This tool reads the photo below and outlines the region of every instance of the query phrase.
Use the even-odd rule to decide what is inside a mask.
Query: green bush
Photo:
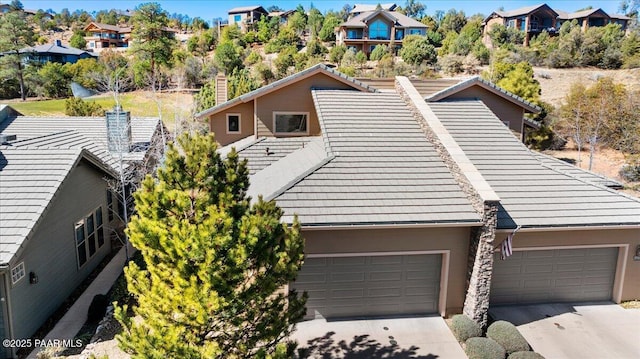
[[[85,101],[79,98],[72,97],[65,100],[65,115],[70,116],[103,116],[105,111],[98,103]]]
[[[390,53],[389,49],[386,45],[382,44],[384,45],[376,45],[372,52],[371,52],[369,56],[370,60],[374,61],[378,61],[382,59],[385,55]]]
[[[489,338],[481,337],[474,337],[469,339],[465,343],[465,352],[469,359],[504,359],[506,355],[506,351],[502,346],[493,340]]]
[[[545,359],[543,356],[538,353],[530,351],[519,351],[513,353],[508,356],[508,359]]]
[[[489,326],[487,330],[487,337],[492,339],[504,347],[504,348],[508,354],[520,351],[528,351],[530,348],[528,343],[518,330],[512,323],[505,321],[496,321]]]
[[[459,342],[465,342],[469,338],[482,336],[482,328],[474,321],[467,316],[463,314],[453,315],[452,320],[451,328],[454,335]]]

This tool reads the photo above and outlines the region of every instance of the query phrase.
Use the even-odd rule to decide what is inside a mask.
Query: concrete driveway
[[[509,321],[515,324],[534,350],[548,359],[581,358],[603,358],[634,359],[640,358],[640,309],[625,309],[616,304],[608,303],[583,304],[556,304],[521,306],[510,306],[491,308],[489,312],[492,318]]]
[[[356,359],[396,358],[437,359],[466,359],[466,356],[442,317],[438,316],[422,317],[361,320],[327,321],[322,318],[298,323],[296,332],[291,337],[299,343],[300,358],[333,358]]]

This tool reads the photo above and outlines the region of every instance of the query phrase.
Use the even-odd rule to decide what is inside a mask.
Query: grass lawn
[[[176,93],[163,93],[158,96],[161,102],[162,114],[162,118],[166,126],[171,130],[173,129],[177,118],[188,119],[191,117],[190,111],[194,100],[190,94]],[[137,91],[133,92],[121,94],[120,98],[121,106],[126,110],[131,111],[133,117],[158,117],[158,111],[156,101],[154,101],[152,92],[147,91]],[[12,101],[8,104],[26,116],[65,116],[65,99],[59,100],[31,100],[26,102]],[[99,95],[84,100],[89,101],[95,101],[101,106],[106,109],[112,108],[115,104],[113,97],[106,95]]]

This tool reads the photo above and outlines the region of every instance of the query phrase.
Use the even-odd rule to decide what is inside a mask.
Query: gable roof
[[[269,14],[268,13],[262,6],[254,5],[255,6],[250,6],[231,8],[233,9],[228,10],[228,14],[242,13],[254,11],[258,11],[265,14]]]
[[[575,12],[570,12],[570,13],[562,11],[557,11],[559,20],[560,19],[565,19],[569,20],[574,19],[578,19],[586,17],[593,15],[598,12],[603,14],[605,17],[609,17],[609,16],[605,11],[600,8],[593,8]]]
[[[219,112],[238,104],[247,102],[309,77],[318,73],[322,73],[326,75],[362,91],[366,91],[373,92],[378,91],[371,87],[351,77],[345,75],[322,64],[319,64],[314,66],[260,88],[208,109],[196,114],[195,118],[202,118]]]
[[[416,20],[398,12],[380,9],[376,10],[363,12],[353,17],[340,25],[342,27],[363,27],[367,26],[368,21],[379,14],[380,14],[392,21],[396,27],[428,28],[426,27],[428,26]]]
[[[129,27],[122,27],[115,25],[111,25],[102,23],[94,22],[90,22],[89,24],[85,26],[84,31],[88,30],[92,27],[94,27],[101,30],[106,30],[118,32],[131,32],[131,28]]]
[[[533,113],[539,113],[542,109],[534,104],[512,93],[501,88],[489,81],[485,80],[478,76],[473,77],[468,79],[450,87],[435,93],[425,98],[426,102],[435,102],[443,100],[450,96],[473,86],[479,86],[523,108],[528,112]]]
[[[342,90],[311,90],[322,131],[322,137],[316,137],[303,148],[299,149],[263,170],[281,165],[285,168],[292,167],[301,160],[295,155],[305,151],[310,151],[308,163],[291,175],[285,186],[270,194],[284,211],[284,221],[291,221],[295,212],[303,225],[307,227],[327,226],[390,225],[477,226],[481,220],[464,193],[443,162],[433,146],[427,139],[402,98],[397,93],[377,93]],[[262,171],[258,171],[251,179],[252,186],[257,185]],[[289,172],[279,170],[281,177]]]
[[[98,158],[89,151],[79,148],[62,149],[53,147],[45,148],[13,148],[9,146],[0,146],[0,180],[2,187],[0,194],[0,242],[0,264],[8,263],[31,235],[50,206],[52,200],[56,195],[74,168],[82,161],[87,161],[102,172],[111,176],[115,176],[114,172]]]
[[[507,11],[495,11],[495,13],[501,16],[506,18],[518,16],[527,15],[536,11],[540,9],[544,8],[549,10],[557,16],[559,14],[546,4],[542,4],[534,5]]]
[[[63,55],[76,55],[74,56],[88,55],[92,57],[97,57],[98,55],[87,51],[72,47],[62,45],[56,42],[55,43],[33,46],[35,47],[28,47],[20,50],[20,53],[27,53],[31,52],[42,53],[47,53]]]
[[[519,225],[526,227],[572,227],[640,225],[640,200],[631,197],[594,183],[584,177],[562,170],[539,160],[538,156],[523,145],[481,100],[457,100],[453,101],[432,102],[428,104],[453,137],[501,199],[498,217],[498,229],[511,229]]]
[[[383,4],[355,4],[354,5],[350,12],[351,14],[356,13],[360,13],[370,11],[375,11],[379,5],[382,9],[390,11],[394,11],[397,7],[397,4],[393,3],[387,3]]]

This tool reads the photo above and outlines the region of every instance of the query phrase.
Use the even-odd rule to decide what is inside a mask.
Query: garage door
[[[535,303],[591,301],[611,300],[618,253],[618,248],[590,248],[586,249],[565,249],[516,251],[505,260],[499,260],[499,254],[495,257],[490,300],[491,304],[512,304]]]
[[[291,285],[300,292],[305,291],[310,295],[307,304],[307,319],[321,316],[325,318],[360,317],[433,313],[437,312],[442,258],[440,254],[426,254],[422,255],[397,255],[319,258],[307,258],[296,281]]]

